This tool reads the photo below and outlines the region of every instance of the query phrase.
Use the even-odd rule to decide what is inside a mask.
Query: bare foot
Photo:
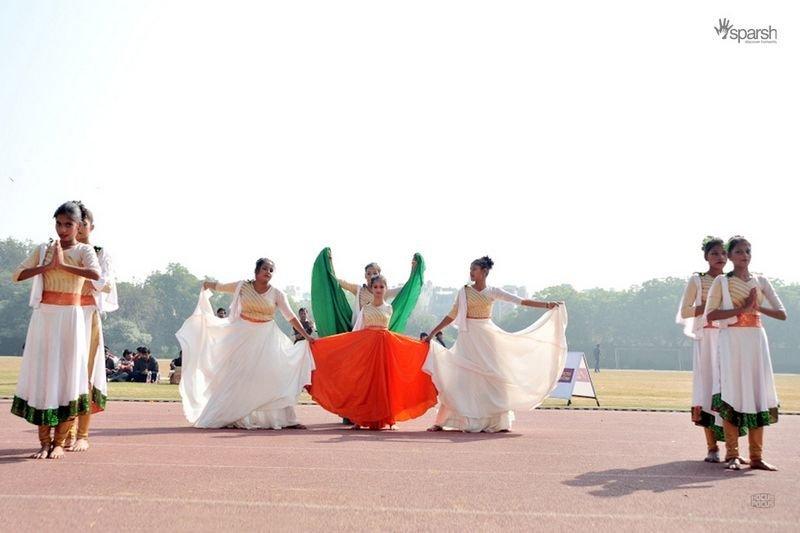
[[[439,425],[434,424],[425,430],[429,432],[434,432],[443,431],[443,427]]]
[[[306,430],[307,428],[308,427],[302,424],[294,424],[296,425],[286,426],[285,429],[287,429]]]
[[[65,443],[65,447],[64,445],[65,450],[72,451],[72,449],[75,445],[77,441],[73,438],[68,438],[68,439]]]
[[[771,464],[759,459],[760,460],[752,460],[750,466],[751,469],[755,469],[769,471],[778,471],[777,467]]]
[[[719,451],[714,450],[713,451],[709,451],[704,461],[710,463],[720,463]]]
[[[361,426],[357,424],[353,424],[347,429],[354,430],[360,430],[361,428]]]
[[[87,439],[82,438],[75,441],[71,448],[68,448],[69,451],[74,452],[83,452],[89,450],[89,443]]]
[[[740,456],[738,458],[741,464],[744,465],[749,465],[750,463],[750,461]]]
[[[44,459],[48,457],[50,450],[50,446],[48,445],[43,445],[39,451],[31,455],[30,457],[34,459]]]
[[[48,458],[51,459],[62,459],[65,453],[64,448],[61,446],[53,446],[53,447],[50,452]]]
[[[726,468],[729,470],[741,470],[741,463],[739,459],[737,458],[733,458],[727,462],[727,464]]]

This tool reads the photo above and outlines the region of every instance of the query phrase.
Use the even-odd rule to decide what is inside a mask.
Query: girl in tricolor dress
[[[716,322],[720,328],[719,338],[720,390],[712,396],[712,409],[722,417],[726,448],[727,469],[740,470],[743,463],[739,456],[738,440],[742,430],[748,431],[750,468],[773,471],[778,469],[762,459],[764,426],[777,423],[779,404],[774,380],[768,340],[760,317],[766,316],[779,320],[786,320],[787,314],[781,301],[766,276],[750,273],[751,245],[743,236],[734,236],[728,242],[726,248],[727,254],[734,267],[732,272],[716,277],[709,291],[705,307],[704,322]]]
[[[462,288],[450,313],[427,336],[426,341],[430,347],[423,370],[430,374],[439,393],[439,407],[435,423],[428,431],[440,431],[447,428],[470,432],[498,432],[511,430],[515,409],[530,410],[540,405],[556,385],[564,366],[567,352],[566,335],[567,316],[565,307],[559,302],[523,299],[498,288],[487,286],[486,281],[494,262],[485,256],[471,262],[470,278],[473,283]],[[519,305],[549,309],[546,313],[532,325],[522,331],[509,333],[496,326],[491,319],[493,303],[499,299]],[[458,338],[452,348],[448,349],[430,341],[439,331],[454,322],[458,329]]]
[[[393,427],[395,423],[419,417],[436,404],[436,391],[429,376],[421,370],[427,351],[427,346],[417,340],[388,330],[394,309],[385,300],[387,285],[384,276],[378,275],[370,280],[369,289],[373,300],[361,307],[352,332],[330,336],[317,340],[313,347],[316,368],[313,374],[311,392],[312,398],[324,408],[352,422],[352,429],[366,428],[376,430]]]
[[[13,282],[34,278],[30,302],[33,309],[26,338],[19,378],[11,409],[12,413],[39,427],[40,450],[31,457],[58,459],[63,457],[65,442],[75,417],[89,412],[93,404],[99,407],[105,405],[105,398],[89,388],[88,361],[89,346],[84,314],[80,305],[84,280],[100,280],[100,267],[95,250],[89,245],[78,242],[77,236],[82,220],[81,208],[74,202],[67,202],[58,207],[54,214],[58,239],[50,245],[42,244],[19,267],[13,274]]]

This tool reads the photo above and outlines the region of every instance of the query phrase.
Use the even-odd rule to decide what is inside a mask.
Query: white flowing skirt
[[[314,367],[311,351],[306,341],[293,344],[274,322],[254,323],[239,319],[231,321],[214,316],[207,295],[203,295],[195,312],[176,334],[182,349],[182,374],[179,388],[185,416],[194,427],[215,428],[231,426],[253,429],[278,429],[298,423],[293,408],[303,387],[311,383],[311,373]]]
[[[430,348],[423,370],[431,375],[439,394],[440,407],[437,416],[437,425],[469,432],[492,432],[510,429],[514,418],[513,410],[530,410],[540,405],[557,384],[566,360],[567,346],[565,333],[567,321],[566,309],[562,306],[545,313],[536,323],[521,331],[512,333],[502,330],[489,319],[468,319],[467,331],[459,331],[457,341],[451,349],[447,349],[434,342],[430,342]]]
[[[698,406],[709,417],[714,417],[714,422],[716,426],[722,427],[722,418],[712,410],[712,399],[713,395],[720,392],[720,371],[718,349],[718,342],[720,330],[715,328],[705,328],[701,337],[693,342],[692,408]]]
[[[12,408],[12,412],[34,424],[54,426],[88,410],[89,406],[88,387],[88,339],[83,311],[77,306],[42,304],[33,310],[28,329],[19,376]]]
[[[87,361],[87,368],[92,399],[99,407],[104,408],[107,395],[107,379],[106,374],[104,340],[102,325],[102,321],[99,310],[96,306],[82,306],[85,323],[85,329],[87,337],[87,354],[91,347],[91,340],[93,335],[97,335],[97,345],[92,364],[92,368],[88,368],[88,365],[92,358],[90,356]],[[97,332],[93,331],[93,319],[96,312],[96,322]]]
[[[770,354],[767,337],[763,328],[755,327],[727,327],[720,332],[719,343],[721,400],[739,414],[749,415],[760,414],[765,415],[778,407],[778,398],[775,386]]]

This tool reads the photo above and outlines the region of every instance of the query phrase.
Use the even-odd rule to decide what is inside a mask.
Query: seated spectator
[[[180,351],[179,356],[171,361],[170,366],[171,372],[170,370],[169,383],[172,384],[179,384],[181,377],[182,355],[182,351]]]
[[[228,315],[227,310],[224,308],[221,307],[216,310],[216,316],[220,318],[226,318]]]
[[[123,381],[127,381],[127,373],[124,373],[124,379],[118,379],[120,376],[119,371],[120,361],[106,346],[105,357],[106,376],[108,382]]]
[[[134,354],[132,351],[125,349],[121,360],[119,361],[117,369],[117,379],[113,379],[113,381],[132,381],[134,362],[135,364]]]
[[[149,348],[140,346],[137,350],[137,357],[134,364],[133,371],[132,381],[144,383],[158,382],[159,372],[158,362],[151,355]]]
[[[300,308],[298,311],[298,318],[301,324],[308,335],[312,335],[315,329],[315,325],[313,321],[309,319],[309,314],[307,308]],[[300,332],[293,328],[294,336],[294,342],[296,343],[304,338]]]

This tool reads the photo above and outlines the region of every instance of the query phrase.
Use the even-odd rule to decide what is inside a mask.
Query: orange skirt
[[[421,369],[428,352],[428,344],[385,330],[371,330],[367,329],[318,339],[312,346],[316,368],[312,375],[311,397],[322,407],[359,425],[376,429],[402,421],[419,417],[437,403],[437,392],[428,374],[423,373]]]

